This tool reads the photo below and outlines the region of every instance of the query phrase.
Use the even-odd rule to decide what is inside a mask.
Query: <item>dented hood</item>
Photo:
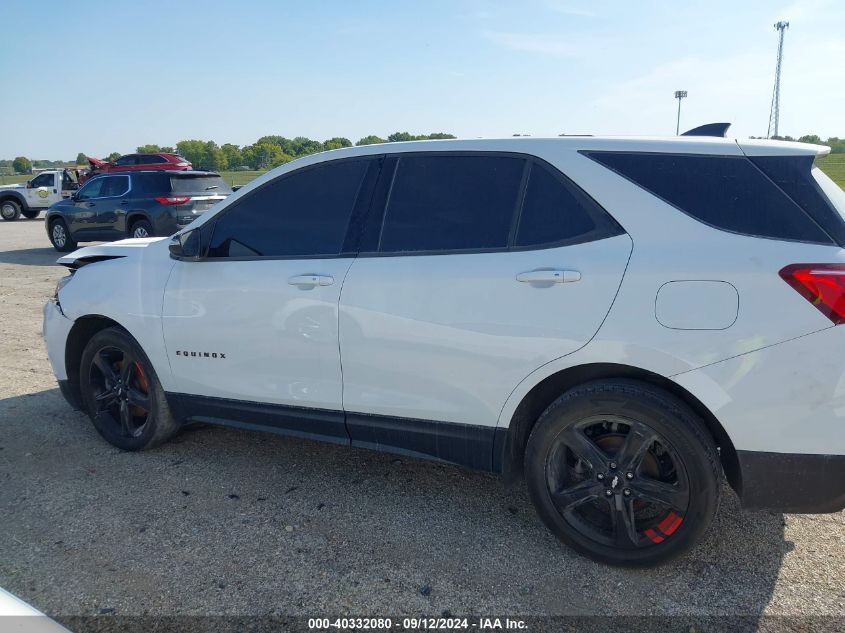
[[[71,269],[76,269],[88,264],[118,258],[139,257],[149,245],[168,239],[163,237],[150,237],[148,238],[133,238],[99,245],[83,247],[58,259],[56,262]]]

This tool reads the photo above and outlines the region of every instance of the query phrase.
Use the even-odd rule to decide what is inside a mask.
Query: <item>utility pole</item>
[[[675,91],[674,96],[678,101],[678,107],[676,129],[676,135],[679,135],[680,114],[681,110],[681,100],[687,97],[687,90],[678,90],[680,91]]]
[[[769,138],[778,136],[779,116],[780,86],[784,38],[785,31],[789,26],[789,22],[783,21],[779,21],[773,26],[779,33],[779,38],[775,79],[767,136]]]

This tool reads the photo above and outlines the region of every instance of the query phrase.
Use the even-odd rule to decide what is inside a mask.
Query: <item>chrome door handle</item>
[[[326,286],[332,285],[334,281],[333,277],[326,275],[299,275],[288,278],[288,284],[301,287]]]
[[[521,273],[516,276],[517,281],[528,283],[565,283],[576,282],[581,279],[581,272],[573,270],[535,270]]]

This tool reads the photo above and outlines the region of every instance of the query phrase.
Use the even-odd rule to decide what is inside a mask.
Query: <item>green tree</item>
[[[87,165],[88,162],[87,157],[85,153],[79,152],[76,158],[76,164],[79,165]]]
[[[175,151],[173,147],[169,146],[162,146],[160,149],[161,152],[166,153],[175,153]]]
[[[28,158],[21,156],[14,158],[12,163],[12,167],[16,173],[23,173],[27,174],[32,172],[32,162]]]
[[[148,153],[152,154],[157,153],[163,151],[158,145],[154,144],[148,144],[142,145],[136,148],[137,153]]]
[[[287,152],[296,157],[300,157],[319,152],[323,150],[323,145],[318,141],[313,140],[306,137],[297,137],[292,140],[292,152]]]
[[[246,164],[253,169],[259,170],[266,169],[282,164],[291,160],[291,156],[284,153],[278,145],[264,141],[245,147],[242,152],[243,159]]]
[[[239,146],[234,144],[226,143],[220,148],[226,160],[227,168],[232,169],[236,167],[242,166],[244,162],[241,150]]]
[[[375,135],[369,135],[360,139],[356,144],[356,146],[361,146],[373,144],[379,144],[387,142],[386,140],[379,137]]]
[[[818,135],[805,135],[798,138],[799,142],[815,144],[822,144],[823,142]]]
[[[322,145],[324,150],[329,150],[343,148],[353,146],[350,140],[344,137],[334,137],[325,141],[324,141]]]
[[[204,168],[207,162],[206,143],[200,140],[181,140],[176,145],[177,153],[192,163],[193,167],[201,169]]]
[[[431,140],[440,139],[455,139],[458,137],[448,133],[438,132],[436,133],[432,133],[426,136],[426,138]]]
[[[221,171],[227,169],[227,163],[226,156],[213,140],[205,143],[205,155],[203,167],[206,169],[214,171]]]
[[[112,152],[103,160],[110,161],[114,161],[121,157],[123,155],[119,152]]]
[[[389,135],[387,140],[390,142],[396,142],[409,141],[416,140],[414,136],[407,132],[395,132]]]

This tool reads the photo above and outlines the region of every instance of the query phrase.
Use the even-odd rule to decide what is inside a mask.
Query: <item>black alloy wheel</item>
[[[170,412],[165,396],[156,374],[148,358],[136,341],[123,328],[111,327],[96,333],[84,348],[80,365],[80,390],[85,407],[96,429],[108,442],[124,450],[142,450],[162,443],[178,431],[179,425]]]
[[[566,393],[547,409],[533,429],[527,446],[525,468],[529,491],[542,519],[560,539],[584,554],[610,564],[652,565],[677,555],[697,541],[709,525],[716,510],[719,490],[719,468],[715,447],[704,425],[682,402],[650,386],[627,381],[589,383]]]

